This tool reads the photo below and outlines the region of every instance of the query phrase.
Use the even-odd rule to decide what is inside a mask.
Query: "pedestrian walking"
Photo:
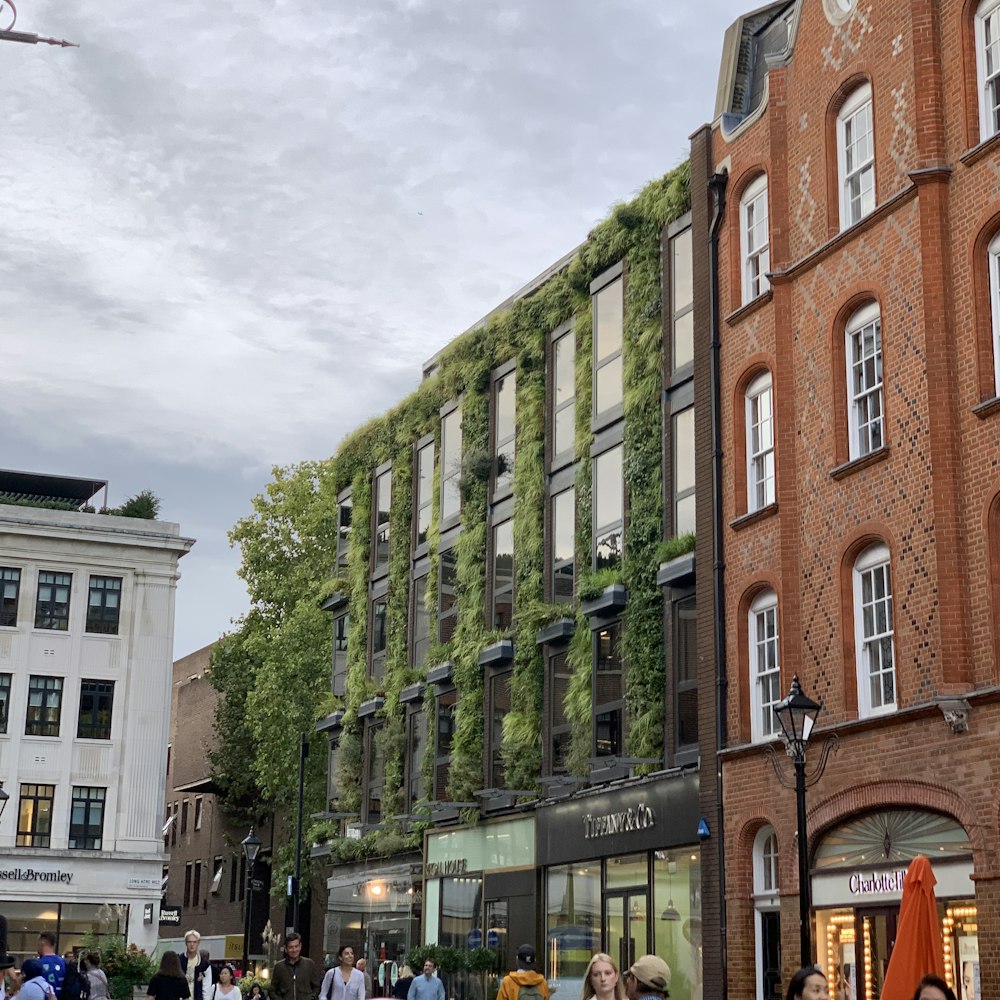
[[[90,983],[90,1000],[108,1000],[109,996],[107,976],[101,967],[101,960],[99,954],[92,952],[87,955],[87,976]]]
[[[592,958],[585,972],[581,995],[581,1000],[625,1000],[624,985],[617,965],[610,955],[603,953],[597,953]]]
[[[325,973],[320,992],[320,1000],[364,1000],[366,987],[364,973],[356,967],[353,948],[349,945],[342,945],[337,953],[337,964]]]
[[[642,1000],[647,997],[656,1000],[670,996],[668,990],[671,979],[671,970],[665,961],[656,955],[644,955],[629,967],[624,977],[625,994],[628,1000]]]
[[[829,990],[825,975],[817,967],[805,967],[798,970],[791,979],[786,993],[786,1000],[829,1000]]]
[[[178,956],[181,970],[187,981],[192,1000],[210,1000],[213,981],[212,968],[207,956],[203,956],[199,948],[201,936],[197,930],[190,930],[184,934],[185,952]]]
[[[46,976],[40,959],[32,958],[24,961],[21,967],[21,985],[16,994],[24,1000],[53,1000],[55,995],[51,985]]]
[[[403,964],[398,971],[398,976],[396,981],[392,987],[392,997],[396,1000],[407,1000],[409,988],[415,978],[413,971],[408,964]]]
[[[292,932],[287,935],[285,946],[285,957],[274,965],[271,978],[271,1000],[317,1000],[321,985],[321,977],[314,962],[302,954],[302,938],[297,932]]]
[[[445,992],[443,984],[436,974],[436,965],[430,958],[424,962],[422,975],[413,978],[407,993],[407,1000],[445,1000]]]
[[[220,967],[217,974],[217,981],[212,989],[211,1000],[238,1000],[241,996],[240,990],[235,981],[235,970],[233,966],[227,963]]]
[[[545,978],[535,970],[536,954],[534,945],[524,944],[518,949],[516,958],[518,968],[505,976],[498,991],[497,1000],[549,1000],[550,992]]]
[[[152,976],[147,987],[147,1000],[190,1000],[192,995],[187,977],[181,967],[180,957],[175,952],[166,951],[161,958],[158,972]]]
[[[54,932],[44,930],[39,934],[37,944],[37,952],[41,963],[44,976],[50,985],[57,1000],[61,1000],[63,983],[65,979],[66,968],[64,959],[56,953],[56,936]]]

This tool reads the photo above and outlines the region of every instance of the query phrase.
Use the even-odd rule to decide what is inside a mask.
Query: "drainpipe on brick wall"
[[[724,591],[723,524],[722,486],[723,460],[721,421],[720,326],[718,265],[719,261],[719,238],[724,215],[728,173],[724,170],[709,178],[709,185],[715,203],[709,241],[710,264],[711,377],[713,462],[712,487],[714,524],[713,551],[713,599],[717,694],[716,710],[717,750],[721,751],[727,744],[726,719],[727,686],[726,655],[726,641],[723,610]],[[720,944],[723,969],[722,982],[722,1000],[728,997],[728,967],[724,808],[721,756],[717,753],[717,794],[716,839],[719,863]]]

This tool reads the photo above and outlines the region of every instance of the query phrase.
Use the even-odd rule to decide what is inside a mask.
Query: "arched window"
[[[773,707],[781,700],[777,594],[772,590],[764,590],[750,605],[748,628],[751,701],[751,738],[755,742],[769,739],[780,732],[780,725]]]
[[[773,1000],[780,997],[780,922],[778,888],[778,844],[773,827],[765,826],[757,833],[753,847],[753,895],[755,912],[756,1000]]]
[[[845,348],[846,364],[849,441],[850,459],[860,458],[883,447],[885,443],[883,392],[883,367],[880,314],[877,303],[870,303],[855,312],[847,324],[845,332],[846,342]]]
[[[994,382],[996,395],[1000,397],[1000,233],[998,233],[989,244],[988,251],[988,271],[989,275],[992,347],[994,370]],[[998,11],[1000,11],[1000,0],[998,0]]]
[[[747,476],[747,512],[759,510],[775,502],[775,474],[772,376],[770,372],[764,372],[752,381],[745,393],[745,409]]]
[[[875,171],[872,92],[870,84],[863,84],[851,93],[840,109],[837,120],[838,167],[841,229],[845,229],[857,223],[875,209]]]
[[[746,187],[740,202],[740,228],[742,275],[742,301],[745,305],[770,289],[767,273],[770,267],[769,250],[769,224],[767,175],[761,175]]]
[[[975,19],[975,33],[980,130],[980,139],[984,141],[1000,132],[1000,0],[985,0],[979,5]]]
[[[853,592],[855,643],[859,713],[861,717],[883,714],[895,710],[897,706],[897,692],[894,649],[894,622],[889,550],[884,544],[876,544],[863,551],[855,562],[853,572]]]

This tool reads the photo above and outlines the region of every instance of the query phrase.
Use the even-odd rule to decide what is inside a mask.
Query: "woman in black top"
[[[147,988],[147,1000],[190,1000],[190,991],[187,980],[181,969],[179,959],[176,953],[172,951],[167,951],[162,956],[158,973],[153,975]]]

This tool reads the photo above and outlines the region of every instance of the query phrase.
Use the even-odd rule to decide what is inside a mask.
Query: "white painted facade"
[[[0,625],[0,675],[11,675],[5,732],[0,733],[0,781],[10,797],[0,819],[0,911],[10,919],[11,952],[24,952],[40,921],[54,931],[59,922],[61,952],[75,946],[104,903],[129,909],[102,910],[120,915],[130,941],[151,952],[156,943],[162,871],[166,858],[161,834],[171,695],[175,593],[179,560],[194,543],[180,535],[179,525],[167,522],[0,504],[0,568],[20,571],[15,625]],[[69,848],[73,788],[105,789],[100,849]],[[25,735],[31,677],[62,678],[58,735]],[[109,739],[78,738],[81,681],[114,682]],[[88,634],[86,615],[91,576],[122,579],[117,634]],[[68,619],[64,630],[35,627],[40,573],[71,574]],[[30,825],[22,808],[25,785],[54,786],[48,846],[23,846],[39,837],[23,833]]]

